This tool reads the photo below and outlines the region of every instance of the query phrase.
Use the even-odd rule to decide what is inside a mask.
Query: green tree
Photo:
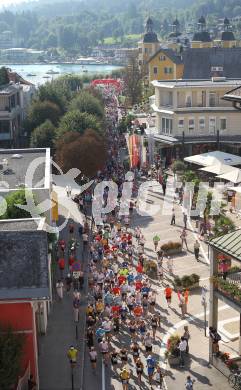
[[[88,177],[92,177],[96,175],[97,171],[103,168],[106,162],[107,156],[107,150],[106,145],[104,139],[93,130],[87,129],[83,136],[73,132],[64,134],[62,138],[57,141],[56,146],[56,160],[59,165],[63,170],[65,172],[72,168],[77,168]]]
[[[0,32],[7,31],[10,29],[9,25],[4,21],[0,21]]]
[[[86,112],[90,114],[96,115],[99,119],[103,119],[104,115],[104,108],[103,106],[98,99],[91,94],[85,91],[83,91],[73,99],[70,104],[69,109],[72,110],[78,110],[81,112]]]
[[[70,99],[71,94],[66,85],[62,83],[58,83],[57,80],[55,81],[49,82],[45,84],[40,86],[38,92],[38,99],[43,102],[45,101],[49,101],[57,105],[60,109],[63,114],[66,110],[66,108],[68,103],[68,99]]]
[[[46,120],[50,120],[55,127],[58,123],[61,116],[61,111],[59,107],[54,103],[50,101],[36,101],[31,105],[29,110],[27,119],[29,124],[29,128],[32,130],[37,127],[44,123]]]
[[[123,80],[124,78],[124,87],[125,93],[129,100],[130,105],[132,106],[140,102],[142,98],[143,93],[142,89],[143,83],[142,78],[143,80],[143,76],[139,68],[138,63],[138,57],[136,56],[130,56],[128,66],[125,68],[124,73]]]
[[[23,354],[24,342],[24,335],[15,333],[10,327],[7,328],[1,325],[0,328],[0,386],[1,390],[8,390],[13,388],[17,381],[18,377],[21,372],[21,362]]]
[[[80,110],[74,110],[66,113],[60,122],[59,127],[57,130],[57,136],[58,138],[67,132],[77,132],[81,134],[82,134],[86,131],[84,130],[91,128],[96,131],[100,133],[100,124],[97,118],[93,115],[89,114],[85,112],[84,113],[79,111]]]
[[[30,213],[24,210],[20,209],[17,205],[27,205],[25,192],[24,188],[19,190],[12,192],[10,192],[5,198],[7,204],[7,208],[6,212],[2,215],[1,214],[0,219],[14,219],[29,218],[31,217]]]
[[[31,135],[30,142],[30,147],[37,148],[42,148],[49,147],[52,149],[54,146],[54,139],[56,130],[54,126],[50,120],[47,120],[38,127],[34,129]]]
[[[9,82],[8,73],[7,68],[3,67],[1,67],[0,70],[0,86],[3,85],[10,83]]]

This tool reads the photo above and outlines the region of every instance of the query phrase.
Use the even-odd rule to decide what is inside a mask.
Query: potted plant
[[[156,261],[152,260],[150,260],[145,263],[145,269],[146,273],[149,273],[151,275],[157,275],[157,265]]]
[[[182,289],[186,289],[188,288],[190,290],[199,287],[199,284],[200,276],[196,274],[192,274],[190,275],[185,275],[181,278],[178,276],[174,277],[173,284],[175,291]]]
[[[231,363],[229,363],[229,353],[219,351],[217,355],[213,357],[213,366],[221,372],[227,377],[230,375],[230,370],[229,365],[231,365]]]
[[[181,242],[175,242],[169,241],[169,242],[162,245],[161,248],[167,256],[168,255],[173,255],[178,254],[182,252],[182,247]]]
[[[180,342],[180,336],[176,334],[177,335],[171,335],[167,342],[167,349],[165,352],[165,356],[170,366],[178,365],[180,361],[179,352],[178,346]]]

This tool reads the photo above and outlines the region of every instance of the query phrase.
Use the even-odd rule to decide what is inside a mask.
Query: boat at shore
[[[27,77],[36,77],[38,75],[30,73],[29,73],[28,72]]]
[[[47,71],[46,74],[49,75],[56,75],[61,73],[57,71],[55,71],[51,69],[52,70]]]

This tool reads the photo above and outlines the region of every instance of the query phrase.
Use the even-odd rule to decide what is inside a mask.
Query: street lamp
[[[207,307],[206,296],[207,291],[206,286],[203,286],[202,288],[201,299],[201,303],[204,309],[204,333],[206,338],[206,326],[207,328],[206,324],[207,320],[206,322],[206,311]]]

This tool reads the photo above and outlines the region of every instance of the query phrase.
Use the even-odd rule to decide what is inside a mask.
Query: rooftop
[[[0,220],[0,231],[34,231],[38,230],[42,227],[43,219],[39,218],[31,218],[27,219],[14,219],[4,220]]]
[[[240,229],[233,232],[227,234],[220,237],[214,238],[209,241],[210,245],[215,248],[234,258],[239,261],[241,261],[241,231]]]
[[[0,259],[0,300],[19,299],[44,299],[50,296],[49,284],[48,261],[48,250],[47,233],[39,228],[35,222],[29,220],[11,221],[0,221],[0,250],[1,254]]]
[[[177,88],[190,87],[214,87],[212,86],[219,87],[231,87],[240,86],[241,82],[241,78],[239,79],[232,79],[218,78],[214,78],[212,79],[187,79],[169,80],[165,80],[153,81],[152,84],[157,87]]]
[[[149,59],[148,63],[149,62],[154,58],[160,53],[162,53],[164,54],[176,64],[182,64],[183,62],[183,61],[180,55],[176,55],[178,54],[173,50],[171,49],[167,49],[161,48]]]
[[[16,93],[19,89],[20,86],[16,84],[8,84],[0,86],[0,95],[11,95],[12,93]]]
[[[221,76],[225,77],[229,79],[237,79],[241,78],[241,48],[219,48],[216,47],[212,48],[204,48],[200,49],[196,48],[187,49],[183,54],[184,66],[184,70],[183,79],[208,79],[215,75],[216,69],[220,69],[217,74]]]
[[[1,180],[8,184],[0,186],[0,193],[2,188],[5,192],[6,188],[13,189],[17,189],[24,185],[30,188],[49,188],[50,172],[50,149],[0,149],[0,166]],[[35,159],[37,167],[33,169],[33,173],[31,177],[26,178],[26,174],[30,165]],[[38,164],[36,159],[40,158],[44,158],[44,163]]]

